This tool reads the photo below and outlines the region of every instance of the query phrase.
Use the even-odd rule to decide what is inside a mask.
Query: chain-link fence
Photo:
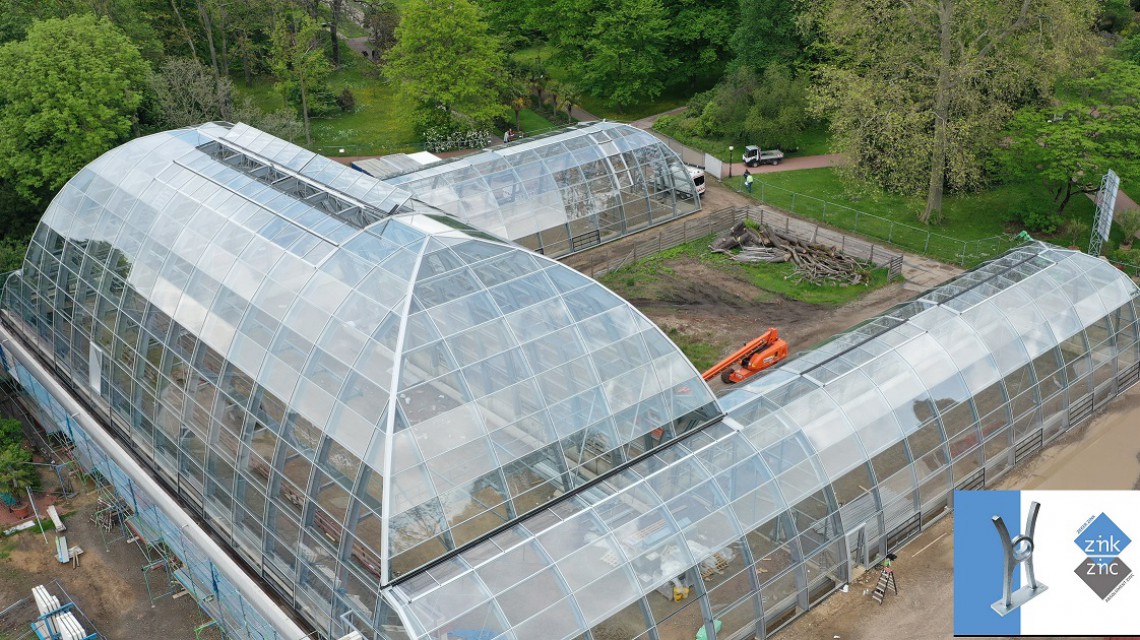
[[[761,202],[850,231],[881,240],[888,244],[911,251],[927,255],[963,266],[972,266],[1007,250],[1019,242],[1012,237],[1001,235],[975,240],[963,240],[932,232],[921,227],[901,223],[840,204],[834,203],[769,184],[756,179],[752,192]]]

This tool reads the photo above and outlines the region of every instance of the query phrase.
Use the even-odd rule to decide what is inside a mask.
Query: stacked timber
[[[799,283],[806,282],[818,285],[829,284],[843,286],[865,284],[869,279],[869,267],[851,257],[841,253],[832,247],[806,242],[764,225],[754,230],[741,223],[735,225],[728,235],[718,239],[710,245],[710,250],[726,255],[735,261],[748,263],[767,262],[773,263],[790,262],[797,268],[785,278]]]

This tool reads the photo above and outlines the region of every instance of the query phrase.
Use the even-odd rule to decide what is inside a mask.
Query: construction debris
[[[842,286],[865,284],[869,281],[869,267],[833,248],[806,242],[789,236],[763,224],[756,230],[749,228],[742,222],[735,225],[727,236],[718,239],[710,245],[710,250],[727,255],[735,261],[748,263],[765,262],[777,263],[792,262],[796,267],[795,272],[785,277],[798,283],[806,281],[818,285],[831,284]]]

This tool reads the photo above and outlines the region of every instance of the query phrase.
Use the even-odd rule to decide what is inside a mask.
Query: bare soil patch
[[[770,327],[777,327],[782,337],[788,341],[790,355],[807,349],[860,321],[913,296],[901,283],[891,283],[873,291],[851,303],[836,308],[788,299],[733,277],[729,274],[692,258],[679,258],[665,263],[665,269],[651,280],[638,284],[630,301],[652,321],[668,332],[675,332],[690,340],[711,344],[722,358]],[[713,389],[724,388],[717,380]]]
[[[208,621],[191,597],[173,598],[169,595],[157,599],[152,605],[141,568],[145,560],[140,548],[122,538],[105,546],[99,528],[90,520],[96,504],[96,493],[89,492],[69,501],[57,501],[57,508],[67,515],[64,520],[68,545],[82,547],[78,566],[58,563],[55,552],[56,531],[47,531],[49,545],[34,528],[0,540],[0,611],[30,595],[34,586],[57,580],[83,612],[99,630],[101,639],[124,640],[144,638],[190,639],[195,637],[193,628]],[[30,620],[0,619],[3,630],[29,631]],[[152,584],[160,585],[166,575],[160,569],[150,573]],[[208,629],[201,636],[206,639],[221,638],[216,629]],[[26,613],[27,607],[17,607],[14,612]]]

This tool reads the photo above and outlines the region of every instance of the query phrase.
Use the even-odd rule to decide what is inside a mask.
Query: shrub
[[[415,123],[415,132],[424,141],[426,150],[433,152],[441,152],[457,149],[485,147],[491,143],[491,133],[473,121],[456,115],[452,112],[435,108],[422,108],[416,112]]]
[[[1140,248],[1124,249],[1118,248],[1108,253],[1107,256],[1110,262],[1117,263],[1121,263],[1132,266],[1140,266]]]
[[[323,83],[306,88],[306,100],[310,118],[325,117],[335,114],[338,110],[338,101],[332,90],[327,84]],[[297,114],[301,115],[302,100],[299,85],[295,83],[284,83],[284,92],[286,101],[296,109]]]
[[[1124,238],[1122,244],[1132,245],[1136,238],[1136,234],[1140,232],[1140,208],[1130,208],[1122,211],[1114,216],[1114,222],[1119,225],[1124,234]]]
[[[1063,221],[1060,226],[1060,233],[1069,240],[1070,246],[1076,246],[1081,238],[1089,233],[1091,226],[1089,222],[1074,218],[1070,218]]]
[[[336,99],[336,103],[342,112],[351,112],[355,111],[355,100],[353,92],[349,88],[345,88]]]
[[[1055,211],[1034,209],[1024,209],[1019,212],[1018,217],[1028,231],[1037,233],[1052,234],[1056,232],[1061,222],[1061,218]]]

